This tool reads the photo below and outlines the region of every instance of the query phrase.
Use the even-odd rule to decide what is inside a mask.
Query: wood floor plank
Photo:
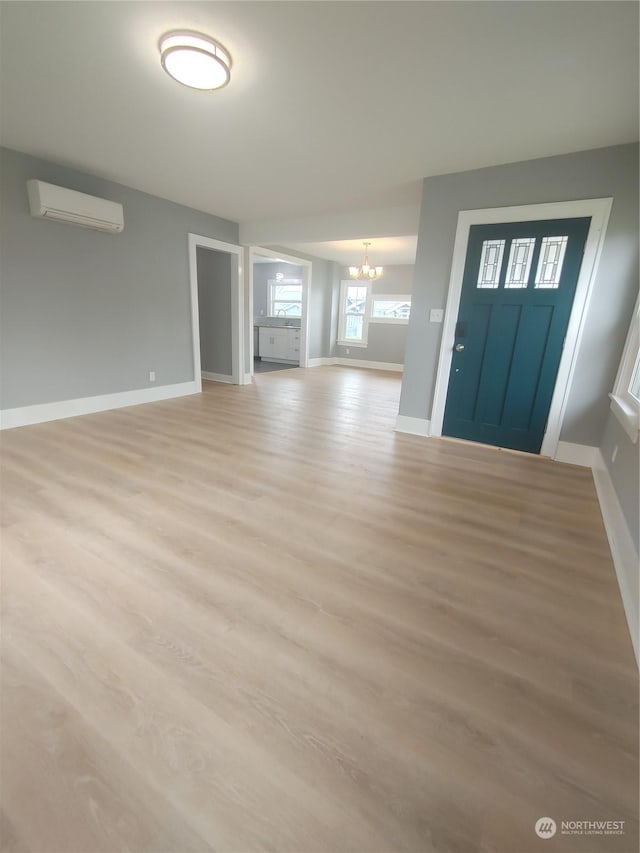
[[[201,395],[14,430],[3,435],[3,735],[2,850],[29,853],[245,851],[493,853],[636,851],[638,839],[638,677],[590,471],[468,444],[393,433],[400,384],[396,375],[342,367],[260,374],[251,387],[206,384]],[[625,820],[625,835],[537,838],[532,826],[542,814],[560,819]]]
[[[113,750],[105,739],[80,716],[30,665],[27,659],[19,653],[12,639],[7,638],[3,652],[2,716],[2,769],[6,784],[7,805],[29,843],[28,848],[14,838],[13,848],[66,852],[71,850],[121,851],[147,851],[156,849],[178,832],[182,849],[192,851],[209,849],[202,838],[198,837],[165,799],[152,793],[134,766]]]

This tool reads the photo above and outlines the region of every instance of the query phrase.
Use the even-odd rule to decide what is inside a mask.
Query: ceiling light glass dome
[[[208,36],[199,33],[184,31],[173,31],[162,36],[159,43],[162,67],[174,79],[184,85],[195,89],[211,91],[225,86],[230,80],[231,57],[223,47]]]

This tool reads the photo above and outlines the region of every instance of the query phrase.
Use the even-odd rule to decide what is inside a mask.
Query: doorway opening
[[[251,247],[249,251],[249,289],[245,325],[248,343],[247,358],[251,375],[308,366],[309,356],[309,300],[312,262],[300,258],[257,247]]]
[[[199,391],[202,391],[202,379],[235,384],[244,384],[243,358],[244,340],[243,314],[244,296],[243,250],[240,246],[194,234],[188,234],[194,377]]]

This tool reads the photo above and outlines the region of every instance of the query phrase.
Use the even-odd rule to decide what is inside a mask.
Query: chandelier
[[[352,278],[359,279],[374,280],[382,276],[383,272],[383,266],[378,266],[374,267],[370,266],[368,258],[368,248],[371,244],[371,242],[364,242],[363,244],[365,248],[364,255],[364,262],[360,267],[352,266],[349,267],[349,273]]]

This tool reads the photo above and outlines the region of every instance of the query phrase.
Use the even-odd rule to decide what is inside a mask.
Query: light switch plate
[[[430,319],[429,317],[431,323],[443,323],[443,309],[431,309],[430,312]]]

